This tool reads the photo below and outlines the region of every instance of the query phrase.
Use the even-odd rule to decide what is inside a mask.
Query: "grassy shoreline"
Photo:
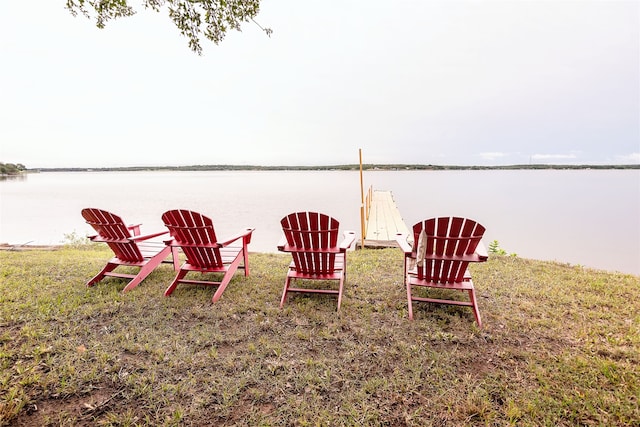
[[[235,276],[220,302],[211,305],[212,288],[180,286],[171,298],[161,296],[174,274],[169,265],[159,267],[134,291],[122,295],[123,282],[111,278],[90,289],[83,286],[112,254],[104,248],[86,247],[55,250],[0,251],[0,425],[582,425],[636,425],[640,415],[640,277],[593,270],[557,263],[498,256],[472,268],[485,327],[478,331],[469,308],[417,305],[415,322],[407,320],[405,289],[402,284],[402,254],[398,249],[366,250],[350,252],[343,310],[336,314],[334,299],[323,296],[293,296],[283,310],[277,309],[288,259],[287,255],[251,253],[251,277]]]

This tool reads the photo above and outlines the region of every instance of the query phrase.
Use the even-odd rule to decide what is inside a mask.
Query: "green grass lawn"
[[[0,425],[30,426],[59,425],[245,425],[249,426],[460,425],[638,426],[640,420],[640,277],[590,270],[574,266],[495,255],[487,263],[471,266],[485,328],[478,329],[469,308],[415,303],[415,322],[407,319],[406,291],[402,283],[402,252],[396,249],[354,251],[348,254],[348,273],[342,309],[338,314],[334,297],[322,295],[292,295],[282,311],[278,307],[289,256],[277,254],[250,254],[251,277],[237,273],[219,303],[211,304],[212,288],[181,285],[169,299],[162,295],[175,274],[169,265],[162,265],[134,290],[122,295],[123,281],[110,278],[89,289],[83,286],[112,255],[104,248],[91,246],[50,251],[0,251]]]

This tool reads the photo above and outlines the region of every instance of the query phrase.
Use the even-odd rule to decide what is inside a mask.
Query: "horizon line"
[[[545,168],[565,168],[572,169],[595,168],[599,169],[616,168],[640,169],[640,163],[582,164],[543,163],[496,165],[443,165],[412,163],[365,163],[361,164],[355,163],[345,164],[317,165],[254,165],[232,164],[211,164],[173,165],[159,165],[109,166],[78,166],[70,167],[66,166],[26,168],[26,172],[35,171],[56,171],[61,170],[72,171],[111,170],[139,170],[162,169],[210,169],[214,170],[228,168],[239,170],[260,169],[282,170],[289,169],[310,170],[344,168],[359,169],[362,165],[363,169],[379,168],[430,169],[445,169],[449,168],[460,169],[497,169],[520,168],[524,169]]]

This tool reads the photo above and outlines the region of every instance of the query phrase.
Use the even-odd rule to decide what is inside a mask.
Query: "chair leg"
[[[238,254],[231,264],[228,266],[223,278],[218,287],[212,299],[212,303],[217,302],[221,297],[227,286],[233,277],[240,263],[243,258],[242,254]]]
[[[171,247],[171,252],[173,264],[174,271],[178,271],[180,269],[179,254],[178,247],[174,246]]]
[[[188,272],[188,270],[180,270],[177,274],[175,278],[168,288],[165,291],[164,296],[170,296],[177,286],[180,281],[185,277]]]
[[[288,275],[286,279],[285,278],[285,283],[281,300],[280,305],[280,309],[282,309],[286,301],[287,297],[287,292],[290,285],[291,278]]]
[[[406,254],[404,259],[403,266],[404,270],[403,273],[403,277],[407,278],[408,264],[410,259]]]
[[[118,267],[118,264],[108,263],[107,263],[105,267],[95,276],[86,283],[86,287],[91,287],[102,280],[105,276],[107,272],[108,273],[114,270]]]
[[[345,274],[343,273],[340,279],[339,283],[338,298],[337,307],[337,311],[340,311],[341,304],[343,292],[343,287],[345,278]]]
[[[245,276],[249,276],[249,262],[248,251],[246,245],[243,248],[243,255],[244,261],[243,259],[244,270],[244,274]]]
[[[407,290],[408,308],[409,320],[413,320],[412,295],[412,291],[411,286],[408,282],[408,278],[407,280],[407,286],[406,284]]]
[[[218,286],[214,295],[212,298],[212,303],[214,303],[218,301],[221,297],[226,288],[230,281],[233,277],[233,272],[231,271],[227,271],[224,276],[222,280]]]
[[[472,308],[474,313],[475,318],[479,328],[482,328],[482,322],[479,310],[477,304],[477,302],[474,289],[470,289],[472,290],[469,290],[469,298],[472,304]]]
[[[141,268],[139,272],[125,287],[122,291],[124,293],[129,291],[135,288],[143,280],[154,270],[156,266],[147,264]]]
[[[147,260],[146,264],[143,265],[138,273],[127,285],[123,290],[123,292],[127,292],[133,289],[153,271],[157,267],[162,263],[171,252],[171,248],[165,247],[163,250],[151,258]]]

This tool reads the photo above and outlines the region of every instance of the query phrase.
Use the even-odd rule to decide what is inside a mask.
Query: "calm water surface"
[[[250,249],[257,252],[273,252],[280,237],[279,220],[288,213],[299,210],[320,210],[340,220],[342,229],[359,231],[360,181],[358,172],[330,171],[292,171],[172,172],[85,172],[29,174],[25,179],[0,181],[0,243],[21,244],[60,244],[72,231],[83,236],[92,232],[79,213],[84,207],[97,207],[117,213],[127,222],[143,223],[143,233],[163,229],[160,215],[168,209],[181,208],[199,211],[213,219],[219,238],[248,226],[256,227]],[[431,216],[454,215],[472,218],[486,226],[485,244],[498,239],[502,248],[521,257],[565,262],[640,275],[640,170],[553,170],[521,171],[392,171],[364,172],[365,186],[372,185],[374,189],[391,191],[408,226]]]

